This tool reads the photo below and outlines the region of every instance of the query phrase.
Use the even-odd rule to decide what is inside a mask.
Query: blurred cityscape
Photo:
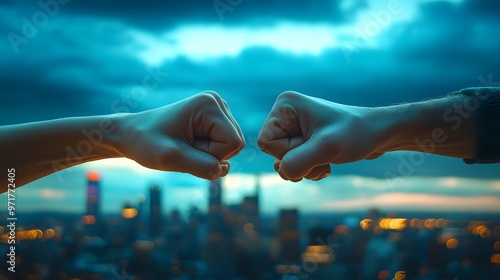
[[[500,279],[500,215],[473,213],[384,213],[376,209],[363,213],[304,214],[298,209],[282,209],[274,215],[262,215],[259,210],[259,179],[253,195],[244,197],[238,205],[223,205],[221,181],[207,182],[207,199],[208,209],[206,213],[193,206],[187,214],[174,209],[166,216],[161,198],[162,186],[150,185],[149,193],[141,195],[133,202],[124,202],[122,212],[114,215],[103,214],[101,209],[100,173],[89,172],[88,177],[86,213],[20,213],[16,235],[16,273],[8,272],[9,230],[5,225],[0,226],[0,280],[11,279],[89,280],[100,279],[110,280],[205,279],[223,280],[228,279],[363,279],[398,280],[407,279],[436,280],[451,279]],[[2,220],[7,222],[7,214],[3,213]]]

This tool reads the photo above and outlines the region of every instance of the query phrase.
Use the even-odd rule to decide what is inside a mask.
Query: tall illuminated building
[[[100,186],[100,175],[97,171],[92,171],[87,174],[88,185],[87,183],[87,198],[86,215],[92,216],[96,218],[96,219],[100,218],[100,204],[101,196],[100,191],[101,193]]]
[[[104,237],[106,234],[106,229],[103,222],[101,212],[101,191],[100,180],[101,178],[99,173],[95,171],[91,171],[87,173],[87,199],[85,215],[83,216],[81,220],[84,226],[85,235],[99,237]]]
[[[149,207],[150,205],[149,228],[149,232],[152,237],[160,234],[162,226],[162,215],[161,194],[161,190],[160,186],[156,185],[152,185],[150,189],[150,194],[149,198],[150,200]]]

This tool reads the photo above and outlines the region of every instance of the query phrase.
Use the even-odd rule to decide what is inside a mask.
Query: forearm
[[[414,103],[385,107],[375,108],[374,113],[379,133],[378,139],[379,143],[378,151],[382,153],[396,150],[419,151],[466,159],[475,157],[477,126],[477,120],[478,102],[474,96],[456,95],[439,99]]]
[[[47,175],[78,164],[101,159],[119,157],[124,157],[121,147],[119,134],[121,118],[119,115],[80,117],[14,125],[0,127],[1,172],[5,173],[8,168],[16,168],[16,185],[20,186]],[[0,192],[6,192],[5,184],[0,184]]]

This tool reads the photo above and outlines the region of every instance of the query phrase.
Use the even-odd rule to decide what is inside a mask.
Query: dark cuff
[[[488,87],[482,88],[467,88],[453,94],[461,94],[469,96],[475,96],[479,104],[477,114],[477,126],[476,149],[475,157],[471,159],[464,159],[464,162],[469,164],[478,163],[496,163],[500,162],[500,88]]]

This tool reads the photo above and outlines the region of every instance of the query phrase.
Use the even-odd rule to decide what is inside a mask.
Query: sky
[[[174,102],[208,89],[217,91],[228,103],[246,138],[247,146],[232,162],[232,173],[223,181],[225,204],[237,203],[254,192],[256,181],[260,182],[264,213],[276,213],[281,207],[297,207],[305,212],[356,211],[376,207],[387,210],[500,211],[500,165],[466,165],[459,159],[404,152],[389,153],[376,160],[333,166],[331,177],[318,182],[306,181],[296,184],[283,181],[272,170],[273,159],[259,150],[256,143],[258,133],[277,96],[285,90],[293,90],[340,103],[361,106],[382,106],[439,97],[460,89],[473,86],[500,86],[500,39],[497,35],[500,25],[500,2],[492,0],[455,0],[443,1],[421,0],[329,0],[307,1],[220,0],[152,1],[43,0],[39,1],[0,0],[0,125],[5,125],[67,117],[142,111]],[[126,200],[137,201],[138,194],[147,194],[149,184],[157,183],[162,186],[166,209],[188,209],[191,205],[206,209],[208,182],[188,175],[148,170],[128,160],[114,159],[80,165],[43,178],[19,189],[17,201],[20,209],[28,211],[43,210],[83,212],[85,204],[85,173],[91,170],[98,170],[102,176],[104,211],[117,212]],[[155,77],[158,85],[145,91],[142,81],[148,75]],[[134,95],[137,89],[144,90],[141,96]]]

